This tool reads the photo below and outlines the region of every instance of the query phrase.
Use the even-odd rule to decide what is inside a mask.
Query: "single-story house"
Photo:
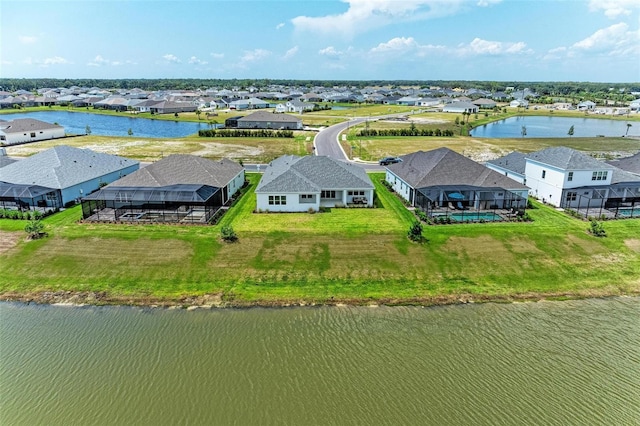
[[[16,119],[9,121],[0,120],[0,145],[10,145],[22,143],[39,141],[65,137],[65,129],[61,126],[30,118],[25,118],[21,119]]]
[[[248,99],[241,99],[230,102],[229,109],[235,110],[258,109],[263,109],[269,107],[269,102],[263,100],[258,98],[253,97]]]
[[[492,109],[496,107],[497,103],[493,100],[485,98],[480,98],[470,102],[477,106],[481,109]]]
[[[83,218],[88,220],[103,221],[122,221],[142,223],[152,222],[209,223],[219,208],[229,203],[235,193],[243,186],[245,181],[244,168],[236,162],[226,159],[215,161],[191,155],[172,155],[143,168],[108,185],[82,199]]]
[[[519,107],[528,108],[529,106],[529,101],[524,99],[515,99],[510,102],[509,106],[519,108]]]
[[[590,111],[595,109],[596,105],[593,101],[584,101],[577,104],[577,109],[583,111]]]
[[[448,104],[443,107],[443,112],[462,113],[478,113],[479,107],[469,102],[453,102]]]
[[[355,205],[372,207],[373,203],[374,186],[366,172],[362,167],[349,163],[339,161],[326,156],[308,156],[302,157],[286,155],[272,161],[265,171],[256,189],[257,205],[257,211],[282,212],[298,212],[317,211],[322,207],[350,206]]]
[[[55,190],[54,194],[48,193],[45,205],[39,207],[58,207],[71,203],[109,183],[135,171],[139,169],[139,162],[114,155],[95,152],[88,149],[82,149],[60,145],[0,168],[0,181],[10,184],[28,186],[33,185]]]
[[[278,114],[265,111],[259,111],[235,120],[237,128],[242,129],[279,129],[302,130],[303,128],[302,120],[294,116],[286,114]],[[229,126],[225,120],[225,127],[232,127],[233,122],[229,120]]]
[[[402,161],[386,167],[386,180],[397,194],[414,206],[421,209],[430,215],[436,215],[443,211],[447,213],[451,210],[468,210],[525,209],[529,190],[525,185],[486,167],[448,148],[439,148],[428,152],[420,151],[400,157]]]
[[[151,113],[158,114],[178,113],[185,112],[196,112],[197,107],[190,102],[186,102],[168,101],[165,100],[160,102],[149,107]]]

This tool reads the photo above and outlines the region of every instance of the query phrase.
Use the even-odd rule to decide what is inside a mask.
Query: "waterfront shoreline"
[[[500,295],[470,294],[471,293],[430,296],[419,296],[407,298],[332,298],[321,300],[309,300],[267,299],[255,300],[225,299],[224,294],[187,295],[176,298],[162,298],[139,295],[118,295],[105,292],[79,291],[4,292],[0,294],[0,302],[15,302],[29,304],[67,306],[130,306],[154,308],[204,309],[225,308],[229,309],[240,308],[271,308],[335,306],[418,306],[423,307],[456,305],[480,303],[514,303],[590,299],[616,297],[640,297],[640,288],[624,293],[618,289],[585,289],[581,291],[537,293],[533,292]]]

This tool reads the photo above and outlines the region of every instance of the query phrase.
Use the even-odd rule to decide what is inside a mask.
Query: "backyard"
[[[426,244],[411,243],[405,235],[414,217],[380,182],[384,174],[371,174],[376,187],[378,209],[333,209],[325,213],[255,213],[255,188],[260,175],[248,174],[250,184],[244,194],[217,226],[118,225],[78,223],[81,212],[77,206],[44,219],[49,237],[35,241],[24,241],[24,221],[0,220],[0,239],[5,245],[0,264],[0,293],[4,299],[36,300],[48,293],[101,293],[100,303],[174,304],[209,296],[221,303],[234,305],[308,303],[456,303],[459,299],[490,300],[512,300],[548,297],[577,297],[616,294],[639,294],[640,288],[640,218],[605,222],[607,238],[596,238],[586,233],[588,223],[534,202],[537,208],[529,210],[532,223],[498,223],[425,226]],[[222,242],[219,237],[221,227],[231,225],[240,239],[232,244]]]

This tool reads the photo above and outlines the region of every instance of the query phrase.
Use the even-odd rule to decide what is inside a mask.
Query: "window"
[[[592,181],[597,181],[606,180],[607,178],[608,172],[606,171],[599,171],[597,172],[593,172],[592,175]]]
[[[575,201],[577,198],[577,192],[567,192],[566,195],[566,201],[569,202]]]
[[[572,181],[573,180],[573,176],[574,172],[570,172],[569,171],[568,176],[567,180],[569,181]]]
[[[36,137],[36,133],[35,132],[31,132],[30,135],[30,137]]]
[[[542,179],[545,179],[546,175],[546,170],[542,170]]]
[[[283,196],[276,195],[274,196],[269,196],[268,199],[268,204],[271,205],[286,205],[286,196],[282,195]]]
[[[326,190],[328,191],[321,191],[321,198],[334,199],[336,198],[336,191],[332,191]]]
[[[305,200],[306,199],[312,199],[313,197],[313,195],[311,194],[301,194],[301,199]]]

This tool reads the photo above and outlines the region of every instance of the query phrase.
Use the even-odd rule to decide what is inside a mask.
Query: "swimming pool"
[[[635,207],[637,208],[619,208],[618,211],[618,217],[631,217],[636,218],[636,217],[640,218],[640,207]]]

